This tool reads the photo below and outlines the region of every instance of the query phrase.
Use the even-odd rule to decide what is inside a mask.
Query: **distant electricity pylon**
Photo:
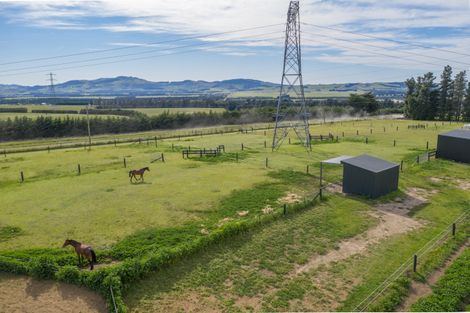
[[[53,99],[54,98],[56,94],[55,91],[54,81],[57,80],[53,77],[57,74],[50,73],[46,75],[50,77],[46,80],[50,82],[49,91],[50,91],[50,95]]]
[[[299,1],[290,1],[287,18],[283,70],[282,78],[275,119],[276,121],[273,138],[272,147],[273,151],[279,148],[282,143],[287,136],[290,130],[294,130],[297,136],[305,147],[309,150],[311,149],[311,144],[309,128],[309,116],[306,110],[303,82],[302,80],[301,61],[300,26],[299,5]]]

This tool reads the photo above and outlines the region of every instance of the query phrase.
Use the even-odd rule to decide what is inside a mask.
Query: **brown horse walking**
[[[134,178],[136,182],[139,181],[139,179],[136,177],[139,176],[140,176],[140,180],[142,182],[144,182],[144,176],[145,171],[149,171],[151,170],[147,167],[137,170],[133,170],[129,171],[130,182],[132,183],[132,179]]]
[[[68,239],[63,243],[63,248],[69,245],[73,246],[77,254],[78,258],[79,265],[81,265],[81,258],[82,256],[86,258],[89,261],[90,265],[90,270],[93,270],[93,263],[97,263],[96,255],[94,251],[91,246],[85,245],[81,243],[74,240]]]

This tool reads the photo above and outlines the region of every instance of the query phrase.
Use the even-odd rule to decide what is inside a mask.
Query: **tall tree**
[[[416,105],[416,95],[417,83],[415,79],[411,78],[406,80],[405,84],[406,84],[407,89],[405,97],[405,104],[404,111],[405,117],[409,118],[413,118]]]
[[[416,101],[417,99],[417,104],[414,111],[413,119],[424,120],[430,120],[435,118],[435,112],[437,93],[436,87],[434,83],[435,77],[430,71],[421,77],[418,77],[417,90],[417,94]]]
[[[466,71],[460,71],[455,77],[453,85],[452,98],[452,118],[456,120],[460,120],[462,113],[463,107],[463,103],[465,98],[466,76]]]
[[[447,65],[444,70],[441,76],[440,89],[439,101],[438,110],[438,115],[439,119],[444,120],[450,120],[452,116],[452,70],[451,66]]]
[[[466,98],[464,102],[464,108],[463,117],[466,122],[470,122],[470,83],[469,81],[467,88],[467,93]]]

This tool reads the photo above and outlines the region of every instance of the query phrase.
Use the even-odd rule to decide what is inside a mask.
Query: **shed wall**
[[[446,136],[438,135],[438,141],[437,148],[436,157],[446,159],[457,161],[457,162],[470,163],[470,140],[468,139]]]

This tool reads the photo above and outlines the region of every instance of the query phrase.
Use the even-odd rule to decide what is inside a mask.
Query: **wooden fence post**
[[[78,164],[77,169],[78,175],[81,175],[81,168],[80,164]]]
[[[283,207],[283,214],[286,215],[287,211],[287,204],[284,204]]]
[[[123,158],[123,163],[125,169],[127,166],[126,162],[126,158]]]
[[[357,135],[359,135],[359,131],[357,129],[356,134]]]
[[[268,168],[268,158],[266,158],[265,163],[265,167]]]
[[[417,164],[421,163],[420,162],[420,157],[418,154],[417,158],[416,162],[417,160]]]
[[[158,143],[156,135],[154,138],[155,144],[156,149],[158,147]]]
[[[371,130],[370,128],[370,134],[374,133],[373,132],[372,128]]]
[[[452,236],[455,237],[456,233],[456,223],[453,223],[452,226]]]
[[[417,270],[417,264],[418,256],[416,255],[414,255],[413,260],[413,272],[416,272]]]
[[[401,172],[403,172],[403,168],[404,162],[405,161],[401,160],[400,168]]]
[[[368,137],[366,137],[366,144],[368,144]]]
[[[429,150],[429,141],[427,141],[426,146],[426,150]]]
[[[306,168],[306,173],[309,174],[309,165],[307,165]]]
[[[20,173],[20,178],[22,184],[24,181],[24,174],[22,170]]]
[[[396,145],[396,140],[394,140],[394,148]]]
[[[267,144],[265,140],[264,143],[264,148],[267,148]]]
[[[291,144],[291,138],[289,136],[288,141],[288,143]]]
[[[163,164],[165,161],[164,154],[162,153],[161,152],[161,157]]]
[[[323,198],[323,190],[322,186],[323,176],[323,164],[324,163],[320,162],[320,180],[319,184],[320,184],[319,192],[320,196],[320,200],[324,199]]]
[[[244,149],[244,144],[242,142],[241,147],[242,152]]]

